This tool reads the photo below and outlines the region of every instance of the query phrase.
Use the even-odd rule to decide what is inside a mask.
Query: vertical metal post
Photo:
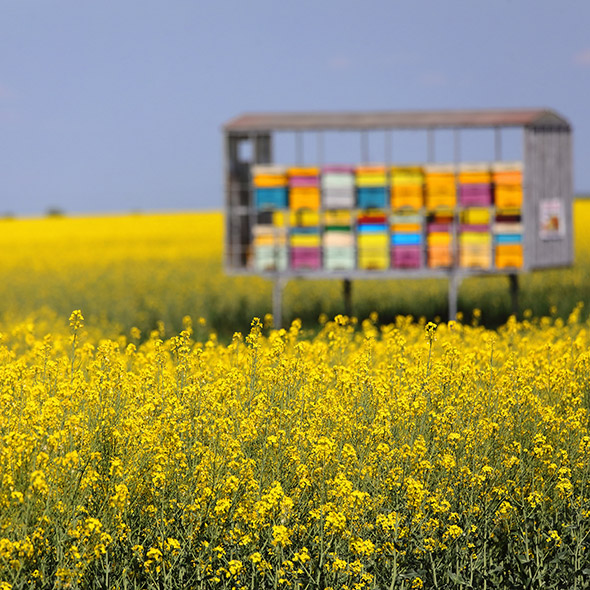
[[[303,143],[302,136],[300,131],[295,131],[295,137],[296,165],[303,165]]]
[[[511,310],[513,315],[517,316],[519,309],[519,301],[518,303],[519,295],[519,283],[517,274],[508,274],[509,282],[509,286],[511,302]]]
[[[500,127],[495,127],[495,161],[502,161],[502,138],[501,131],[502,131]]]
[[[427,139],[428,161],[433,164],[435,160],[435,147],[434,128],[428,128],[427,133]]]
[[[460,130],[456,128],[454,130],[454,163],[457,164],[460,162],[461,155],[460,144]]]
[[[361,160],[366,163],[369,162],[369,149],[368,130],[362,130],[360,136],[361,134]]]
[[[389,165],[392,163],[392,132],[386,130],[384,131],[385,137],[384,135],[385,158],[385,163]]]
[[[457,314],[458,290],[460,283],[460,278],[456,270],[452,269],[449,275],[448,296],[448,321],[455,320]]]
[[[352,315],[352,281],[349,279],[344,279],[342,284],[343,288],[344,310],[346,316],[351,317]]]
[[[285,279],[277,275],[273,283],[272,306],[274,326],[276,329],[280,329],[282,326],[282,294],[285,283]]]

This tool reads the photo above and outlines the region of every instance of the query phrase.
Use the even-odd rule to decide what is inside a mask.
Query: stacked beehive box
[[[321,243],[319,227],[315,226],[305,226],[295,226],[290,228],[290,260],[291,268],[296,269],[303,269],[316,270],[321,268]]]
[[[390,258],[389,247],[390,235],[387,221],[387,217],[382,211],[367,211],[360,214],[358,218],[357,225],[358,268],[365,270],[383,270],[389,268]]]
[[[253,229],[253,243],[254,267],[259,271],[284,271],[287,267],[287,256],[286,233],[282,218],[278,212],[272,212],[268,211],[257,215],[257,222]]]
[[[388,207],[388,181],[385,165],[361,165],[356,168],[357,206],[362,209],[380,209]]]
[[[459,182],[459,205],[462,209],[458,236],[459,254],[459,266],[466,268],[482,268],[489,269],[492,265],[492,243],[489,207],[492,203],[492,190],[490,169],[488,163],[465,163],[460,166],[458,178]]]
[[[424,204],[424,174],[421,166],[393,166],[390,171],[391,178],[390,182],[391,206],[392,210],[407,208],[414,210],[418,210],[422,208]]]
[[[282,209],[287,207],[288,203],[288,186],[286,169],[284,167],[275,165],[258,165],[252,167],[252,181],[254,189],[254,204],[257,209]]]
[[[469,207],[489,207],[492,203],[492,178],[488,163],[465,163],[460,166],[459,173],[459,205],[464,208]]]
[[[351,270],[355,268],[355,247],[354,234],[352,224],[352,212],[349,210],[329,210],[325,212],[324,222],[323,245],[323,264],[325,269],[330,270]]]
[[[292,167],[288,169],[289,201],[290,208],[295,211],[302,209],[318,210],[320,207],[320,193],[319,170],[317,167]]]
[[[391,266],[394,268],[419,268],[422,266],[423,254],[423,216],[410,211],[397,213],[391,216]]]
[[[325,166],[321,169],[313,166],[286,167],[274,165],[252,166],[253,195],[257,219],[253,226],[250,261],[257,270],[311,269],[338,270],[404,268],[420,268],[426,264],[431,268],[445,268],[457,264],[463,268],[523,268],[523,227],[521,213],[523,194],[521,163],[496,162],[455,165],[398,165],[387,168],[381,164]],[[260,215],[273,215],[272,221],[261,219]]]
[[[425,202],[426,208],[430,211],[442,208],[454,208],[456,205],[456,189],[455,166],[450,164],[427,165],[424,170],[425,178]]]
[[[354,209],[356,200],[355,197],[355,175],[353,166],[327,166],[322,169],[321,184],[322,202],[324,209]]]
[[[490,208],[485,208],[472,207],[466,209],[461,212],[461,222],[458,235],[459,245],[459,266],[466,268],[480,268],[489,269],[492,265],[492,248],[491,217]]]
[[[519,268],[523,266],[523,246],[522,242],[523,230],[521,212],[523,192],[522,185],[522,165],[518,162],[512,163],[497,163],[493,166],[494,200],[496,211],[496,215],[494,227],[495,257],[495,264],[497,268]]]
[[[427,224],[427,254],[428,266],[431,268],[448,267],[453,264],[453,226],[454,220],[452,212],[437,212],[429,216]]]

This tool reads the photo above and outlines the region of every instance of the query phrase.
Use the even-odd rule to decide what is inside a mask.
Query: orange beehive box
[[[489,184],[492,179],[490,172],[469,172],[465,171],[459,173],[459,182],[462,184]]]
[[[405,223],[401,224],[397,223],[391,224],[391,229],[393,233],[420,233],[422,230],[422,225],[417,223],[418,224],[412,223]]]
[[[513,185],[495,185],[494,198],[495,206],[500,209],[521,208],[523,197],[523,191],[521,185],[515,184]]]
[[[511,184],[509,185],[518,184],[522,184],[522,171],[497,171],[492,174],[492,179],[495,184]]]
[[[396,208],[409,207],[415,209],[420,209],[424,203],[424,195],[423,186],[420,184],[409,184],[405,185],[394,185],[391,189],[391,207]]]
[[[452,208],[456,206],[456,191],[454,185],[444,186],[446,185],[440,185],[435,187],[426,189],[425,204],[428,209],[447,208]]]
[[[521,244],[500,244],[496,246],[495,253],[495,264],[497,268],[519,268],[523,267],[523,249]]]
[[[319,188],[313,187],[293,187],[289,193],[289,205],[292,210],[304,208],[315,210],[320,209],[320,192]]]
[[[310,176],[314,177],[319,175],[320,171],[319,167],[290,167],[287,172],[289,176]]]
[[[459,254],[459,265],[463,268],[482,268],[487,269],[492,267],[492,256],[490,251],[485,252],[469,251],[461,250]]]
[[[440,246],[429,246],[427,252],[428,262],[428,266],[431,268],[448,267],[452,265],[452,259],[453,261],[452,253],[450,247]]]
[[[429,247],[440,247],[449,248],[452,241],[452,235],[447,232],[431,232],[427,234],[427,242],[429,245]]]
[[[254,177],[253,182],[254,186],[264,188],[284,187],[287,183],[286,175],[272,174],[261,174]]]

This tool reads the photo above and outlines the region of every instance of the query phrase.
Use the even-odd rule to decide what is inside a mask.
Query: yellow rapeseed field
[[[401,315],[384,324],[375,312],[364,319],[323,316],[311,336],[297,319],[286,329],[273,329],[267,310],[268,285],[260,279],[224,277],[219,269],[221,217],[181,214],[84,219],[2,220],[0,364],[0,590],[66,588],[169,589],[205,588],[378,589],[460,588],[513,589],[588,588],[590,584],[590,328],[581,303],[561,318],[561,301],[547,301],[556,308],[541,318],[528,311],[493,331],[482,326],[479,308],[459,320],[442,324]],[[588,272],[585,260],[590,247],[578,233],[576,267],[547,275],[583,298]],[[258,305],[263,313],[222,342],[210,328],[218,316],[234,317],[233,304],[243,313]],[[465,286],[466,302],[479,297],[475,281]],[[528,294],[535,294],[541,274],[527,277]],[[315,302],[328,296],[317,284]],[[585,203],[576,205],[583,214],[590,212]],[[179,313],[177,332],[169,328]]]
[[[207,213],[141,214],[104,217],[48,217],[40,219],[0,219],[0,317],[11,323],[16,317],[61,324],[73,309],[83,309],[89,329],[96,328],[101,335],[113,337],[135,325],[146,333],[164,323],[167,337],[176,334],[182,329],[182,316],[203,317],[227,341],[235,330],[246,331],[253,316],[261,317],[270,310],[271,282],[257,277],[225,275],[222,269],[223,218],[219,212]],[[565,318],[584,294],[590,290],[590,239],[586,230],[590,221],[590,201],[577,201],[575,208],[577,264],[573,269],[527,274],[521,281],[521,309],[532,309],[535,316],[556,314]],[[442,280],[396,281],[356,281],[353,286],[353,311],[360,318],[378,309],[382,321],[393,321],[398,314],[429,318],[446,317],[447,282]],[[321,312],[333,317],[344,311],[340,281],[291,281],[284,292],[285,321],[301,317],[305,327],[314,327]],[[483,324],[496,326],[505,322],[510,312],[508,281],[504,276],[470,278],[461,285],[458,307],[470,318],[473,307],[481,308]]]

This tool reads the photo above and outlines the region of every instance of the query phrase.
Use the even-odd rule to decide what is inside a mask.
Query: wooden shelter
[[[282,291],[285,281],[296,278],[334,278],[344,280],[345,292],[349,294],[351,280],[367,278],[394,278],[447,277],[449,281],[449,318],[455,317],[457,309],[457,291],[462,277],[480,274],[507,274],[515,297],[518,274],[532,270],[571,265],[573,261],[572,218],[572,128],[564,117],[549,108],[525,109],[298,113],[247,113],[230,120],[224,125],[225,201],[226,222],[224,263],[227,272],[261,274],[274,280],[273,313],[280,319]],[[327,267],[326,220],[331,209],[322,184],[324,167],[334,159],[324,148],[324,134],[343,131],[359,134],[359,156],[357,162],[346,162],[352,166],[369,161],[369,134],[384,132],[384,153],[379,162],[386,172],[385,190],[388,198],[378,208],[393,229],[399,214],[409,214],[406,206],[398,210],[394,200],[395,166],[404,164],[403,145],[396,144],[396,159],[391,157],[397,131],[426,132],[426,156],[422,164],[424,200],[414,212],[423,219],[420,231],[423,254],[418,262],[407,267],[396,265],[393,249],[403,250],[403,246],[395,245],[395,230],[386,228],[392,240],[392,263],[375,268],[362,264],[361,219],[365,207],[358,196],[350,206],[356,262],[351,268]],[[274,205],[260,205],[256,198],[254,167],[269,165],[299,166],[300,172],[304,158],[303,134],[316,136],[316,161],[313,168],[318,170],[319,200],[310,206],[317,212],[317,238],[320,242],[320,264],[295,266],[291,235],[296,231],[288,222],[293,209],[293,190],[287,186],[288,199]],[[453,135],[453,156],[445,162],[453,168],[457,199],[441,207],[453,218],[448,225],[450,256],[447,264],[435,264],[428,245],[435,237],[429,228],[437,227],[438,205],[428,205],[428,198],[434,199],[435,184],[428,185],[429,166],[435,163],[437,133],[449,129]],[[287,261],[267,266],[255,264],[256,234],[264,229],[269,216],[282,211],[287,219],[280,241]],[[475,211],[468,199],[468,179],[487,179],[478,170],[490,175],[489,198],[477,210],[489,209],[489,228],[478,234],[470,231],[476,226],[463,223],[464,218]],[[471,156],[462,149],[462,133],[475,129],[493,131],[493,159],[470,167]],[[503,161],[503,133],[508,129],[519,129],[523,134],[517,163]],[[293,135],[294,155],[292,162],[274,162],[275,135]],[[518,168],[520,186],[502,187],[502,173],[507,179]],[[514,251],[507,246],[518,243],[521,258],[502,258],[499,253]],[[489,248],[482,256],[468,256],[469,252]],[[510,194],[521,195],[511,208]],[[357,196],[363,190],[357,173]],[[435,169],[432,176],[441,176]]]

